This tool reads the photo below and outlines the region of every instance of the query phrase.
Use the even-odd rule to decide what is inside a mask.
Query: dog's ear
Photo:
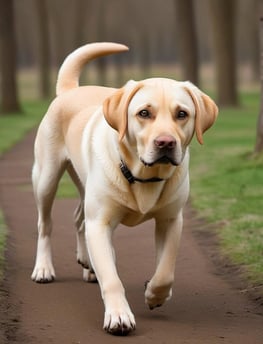
[[[192,99],[195,107],[196,112],[195,125],[196,136],[199,143],[203,145],[203,133],[212,126],[216,119],[218,114],[218,108],[214,102],[210,97],[205,94],[190,82],[185,82],[185,88],[188,93]]]
[[[104,116],[109,125],[114,129],[118,131],[119,135],[119,141],[122,140],[126,132],[128,124],[128,107],[131,100],[135,94],[142,86],[142,84],[131,80],[125,86],[118,90],[111,96],[103,102],[103,110]]]

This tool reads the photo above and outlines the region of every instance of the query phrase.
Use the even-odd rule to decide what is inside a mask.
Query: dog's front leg
[[[183,222],[182,215],[182,210],[175,218],[161,219],[156,219],[156,225],[155,236],[157,255],[157,264],[155,273],[151,280],[146,285],[145,296],[145,300],[150,309],[161,306],[164,302],[170,298],[172,294],[172,286],[174,279],[175,263],[181,235]]]
[[[125,335],[135,329],[135,320],[125,296],[125,291],[117,273],[115,262],[115,256],[112,244],[112,238],[113,230],[110,226],[105,224],[101,221],[95,220],[86,220],[86,240],[92,265],[94,269],[101,289],[101,292],[105,307],[104,328],[107,332],[117,335]]]

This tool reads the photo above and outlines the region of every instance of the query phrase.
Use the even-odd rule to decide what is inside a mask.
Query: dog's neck
[[[123,160],[121,158],[120,167],[121,171],[123,175],[127,180],[130,184],[134,184],[135,182],[146,183],[151,183],[164,181],[165,179],[157,177],[147,178],[149,179],[143,179],[133,176],[133,175]]]

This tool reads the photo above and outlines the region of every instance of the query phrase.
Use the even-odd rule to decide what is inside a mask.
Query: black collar
[[[147,179],[141,179],[133,176],[131,172],[128,168],[126,164],[124,163],[122,159],[121,158],[120,166],[119,164],[122,173],[126,179],[127,179],[130,184],[132,184],[136,182],[147,183],[156,182],[160,182],[164,180],[164,179],[156,177],[151,178]]]

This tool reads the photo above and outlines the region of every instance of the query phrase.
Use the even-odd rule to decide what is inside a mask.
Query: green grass
[[[77,189],[73,183],[71,179],[67,173],[65,173],[62,178],[59,184],[59,187],[57,192],[56,197],[61,199],[66,198],[75,198],[79,196]]]
[[[47,109],[49,103],[42,101],[30,101],[23,103],[23,113],[14,113],[10,115],[4,114],[0,114],[0,155],[22,139],[28,131],[36,125],[44,115]]]
[[[220,239],[222,251],[235,263],[244,266],[248,277],[255,283],[263,284],[263,160],[263,156],[253,157],[251,153],[254,147],[256,135],[256,125],[259,108],[259,94],[252,93],[241,96],[242,106],[237,109],[221,109],[216,125],[204,135],[205,144],[202,148],[196,143],[191,146],[191,198],[193,206],[198,210],[200,216],[213,223],[219,223],[218,235]]]

